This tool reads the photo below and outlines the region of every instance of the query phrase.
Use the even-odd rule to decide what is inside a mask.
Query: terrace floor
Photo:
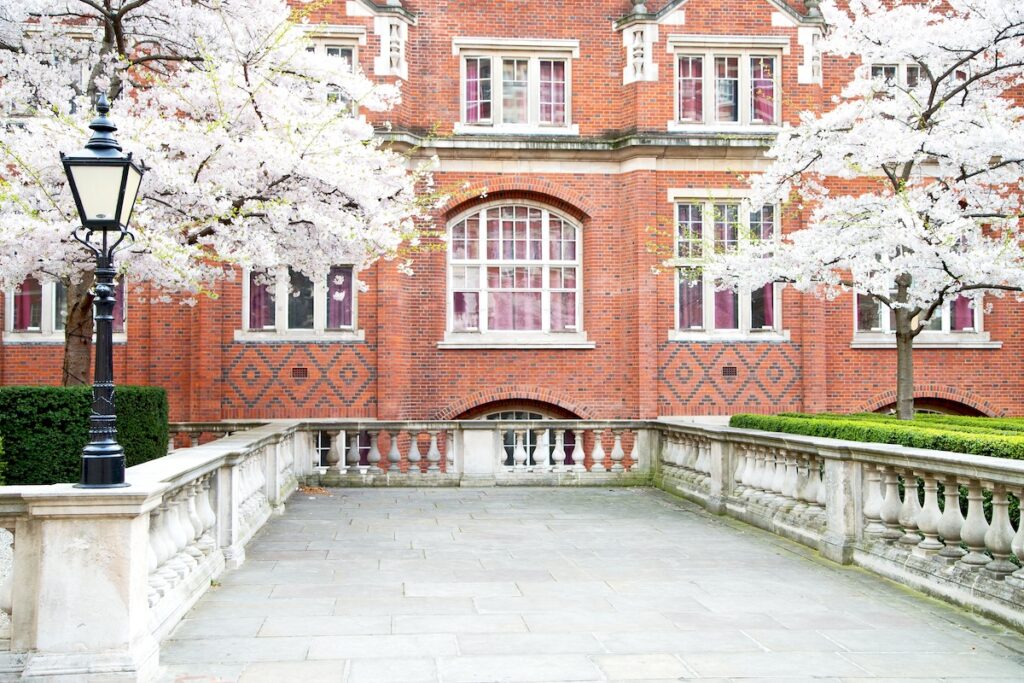
[[[166,681],[369,682],[507,682],[724,680],[768,678],[787,681],[934,680],[1024,681],[1024,636],[856,569],[829,564],[802,547],[649,489],[332,489],[327,496],[296,492],[284,516],[273,519],[250,544],[245,565],[224,575],[161,647]]]

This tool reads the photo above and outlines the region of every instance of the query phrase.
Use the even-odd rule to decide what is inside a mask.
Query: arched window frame
[[[438,344],[442,348],[594,348],[594,343],[588,340],[585,330],[583,298],[584,289],[583,256],[583,228],[580,222],[542,203],[525,200],[492,201],[466,209],[447,222],[446,231],[448,244],[446,262],[446,331],[444,340]],[[499,210],[504,207],[523,207],[540,210],[542,215],[541,260],[488,259],[487,254],[486,216],[477,235],[477,259],[454,259],[453,228],[462,222],[484,212]],[[530,266],[542,269],[541,330],[488,330],[488,304],[487,269],[502,265]],[[576,268],[576,327],[575,331],[551,331],[551,316],[552,270],[561,266]],[[456,330],[454,323],[454,298],[455,288],[455,268],[479,267],[479,307],[480,325],[477,331]],[[550,231],[551,215],[556,217],[576,230],[575,260],[555,260],[550,258],[551,235]]]

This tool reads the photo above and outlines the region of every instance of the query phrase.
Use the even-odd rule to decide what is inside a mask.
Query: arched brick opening
[[[534,178],[508,177],[499,177],[478,182],[466,190],[456,193],[441,210],[446,219],[479,205],[501,201],[529,200],[544,204],[577,220],[584,222],[594,215],[595,209],[584,196],[548,181]]]
[[[508,385],[479,391],[455,401],[435,414],[435,419],[441,420],[464,419],[475,419],[485,414],[499,410],[528,409],[528,406],[556,417],[564,417],[568,419],[594,419],[590,410],[554,391],[542,388]]]
[[[914,388],[915,405],[920,401],[920,407],[936,409],[946,412],[954,412],[958,414],[997,417],[1005,415],[1005,411],[1001,411],[986,401],[958,388],[938,385],[923,385]],[[896,398],[896,390],[891,390],[877,395],[864,405],[863,411],[875,412],[891,406],[895,406]]]

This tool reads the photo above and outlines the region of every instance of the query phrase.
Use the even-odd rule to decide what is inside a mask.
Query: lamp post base
[[[83,456],[80,483],[76,484],[75,488],[118,488],[130,486],[125,481],[125,459],[123,453],[117,455]]]

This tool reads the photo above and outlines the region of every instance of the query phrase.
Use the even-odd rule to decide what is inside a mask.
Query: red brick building
[[[715,241],[735,240],[737,223],[769,235],[800,228],[805,215],[782,207],[743,208],[743,175],[759,170],[773,131],[805,110],[825,107],[856,66],[815,52],[822,25],[813,3],[796,0],[579,0],[563,3],[532,0],[335,0],[318,7],[309,25],[318,50],[354,62],[373,79],[401,83],[404,103],[389,115],[386,136],[402,149],[441,158],[436,183],[455,197],[436,214],[436,230],[449,236],[448,245],[414,254],[414,276],[402,275],[388,262],[353,276],[368,286],[360,292],[344,263],[322,282],[292,280],[302,295],[288,297],[287,273],[268,286],[244,272],[197,305],[153,304],[145,285],[131,285],[115,370],[118,382],[165,386],[174,420],[317,416],[398,419],[474,417],[512,408],[565,417],[627,418],[800,410],[874,410],[895,399],[895,344],[884,315],[850,295],[825,303],[778,286],[750,293],[715,293],[713,282],[691,287],[662,262],[668,255],[696,256]],[[1023,308],[1009,299],[995,299],[985,312],[954,302],[916,344],[917,395],[924,404],[986,414],[1022,414]],[[0,383],[58,383],[62,349],[59,288],[30,282],[18,293],[5,293]],[[917,77],[906,65],[876,65],[902,80]]]

